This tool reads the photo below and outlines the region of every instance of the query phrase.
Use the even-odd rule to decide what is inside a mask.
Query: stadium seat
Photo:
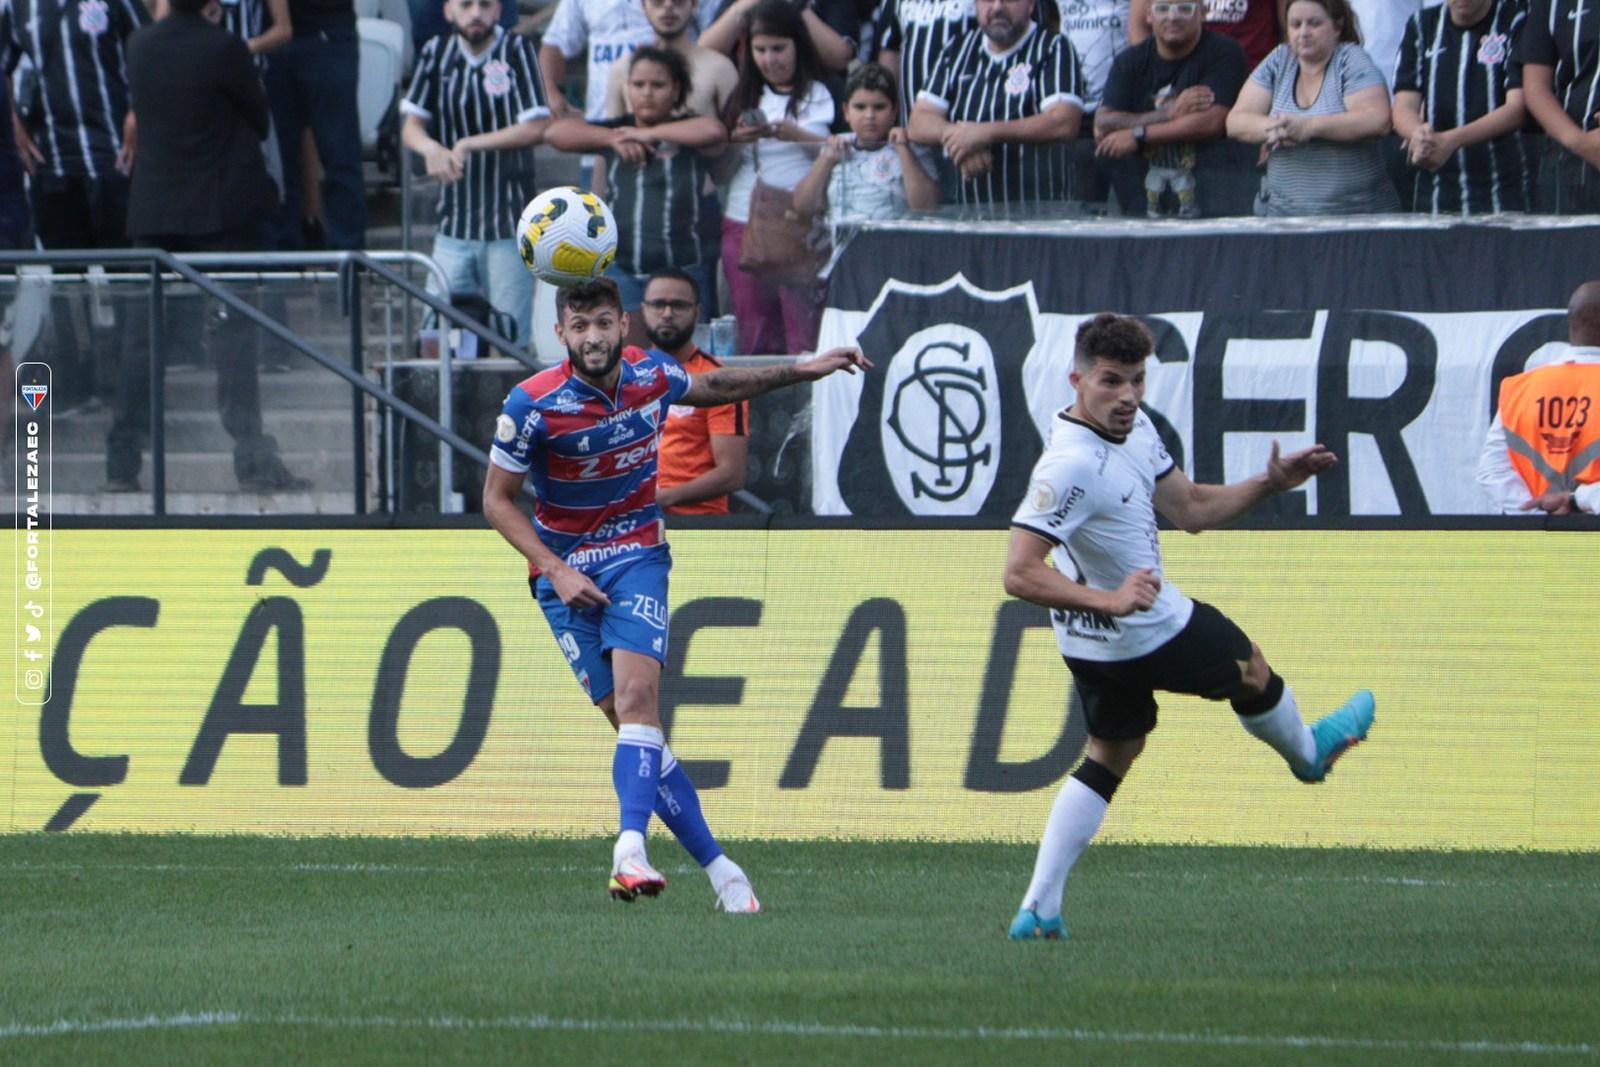
[[[376,18],[358,18],[359,52],[358,103],[363,155],[376,160],[385,172],[394,171],[398,160],[398,104],[401,92],[401,71],[405,30],[394,22]]]
[[[409,75],[414,59],[414,43],[412,37],[412,20],[409,6],[405,0],[356,0],[355,12],[358,19],[382,19],[399,25],[403,29],[401,60],[401,73],[402,79]]]

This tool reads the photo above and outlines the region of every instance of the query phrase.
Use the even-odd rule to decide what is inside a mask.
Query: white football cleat
[[[735,877],[726,882],[719,891],[716,906],[716,910],[733,914],[756,914],[762,910],[759,902],[748,879],[741,877]]]
[[[656,896],[666,887],[666,880],[661,874],[649,865],[643,851],[631,853],[621,858],[614,866],[608,886],[609,892],[614,900],[630,903],[639,896]]]

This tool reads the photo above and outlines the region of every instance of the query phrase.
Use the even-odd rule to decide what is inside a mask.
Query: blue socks
[[[663,768],[656,791],[655,813],[697,862],[704,868],[722,855],[722,851],[704,818],[696,790],[690,778],[673,756],[669,748],[664,747],[662,755]]]
[[[657,788],[661,778],[663,735],[658,728],[624,723],[619,729],[613,764],[613,783],[619,799],[620,813],[620,828],[623,832],[634,831],[642,835],[646,832],[657,797]]]

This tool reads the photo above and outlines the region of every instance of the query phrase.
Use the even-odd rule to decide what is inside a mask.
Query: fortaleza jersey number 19
[[[1034,469],[1026,496],[1011,522],[1053,543],[1052,561],[1059,572],[1094,589],[1116,590],[1130,573],[1147,567],[1162,575],[1162,564],[1153,498],[1156,482],[1175,466],[1148,417],[1141,411],[1126,439],[1116,438],[1062,412],[1054,420],[1050,442]],[[1106,661],[1133,659],[1154,650],[1182,630],[1192,614],[1193,602],[1164,578],[1154,606],[1119,618],[1092,611],[1051,610],[1060,652],[1073,658]]]

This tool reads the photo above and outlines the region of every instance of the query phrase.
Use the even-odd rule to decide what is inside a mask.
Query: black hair
[[[1105,360],[1123,364],[1142,364],[1154,349],[1153,338],[1148,328],[1135,317],[1103,312],[1080,325],[1076,333],[1075,360],[1085,364],[1095,360]]]
[[[697,283],[691,275],[682,269],[671,267],[657,269],[649,275],[643,289],[648,290],[650,284],[657,280],[673,280],[687,283],[695,295],[695,299],[698,304],[702,297]]]
[[[691,76],[687,63],[678,51],[652,46],[642,46],[634,51],[629,60],[628,70],[630,74],[638,63],[644,61],[653,62],[665,68],[676,86],[678,91],[673,103],[673,111],[677,110],[685,104],[691,91]]]
[[[882,93],[894,104],[898,106],[897,88],[893,73],[878,63],[865,63],[852,72],[845,85],[844,98],[846,104],[857,91],[869,91]]]
[[[725,107],[724,121],[731,129],[745,111],[757,107],[767,85],[755,60],[750,40],[759,35],[787,38],[793,42],[795,53],[795,71],[787,111],[790,117],[797,116],[813,84],[824,79],[822,63],[803,20],[801,9],[788,0],[761,0],[749,15],[745,47],[740,59],[738,81]]]
[[[598,277],[577,284],[558,287],[556,297],[557,320],[564,321],[567,308],[581,311],[590,310],[609,305],[619,313],[624,310],[620,291],[615,281],[605,277]]]

